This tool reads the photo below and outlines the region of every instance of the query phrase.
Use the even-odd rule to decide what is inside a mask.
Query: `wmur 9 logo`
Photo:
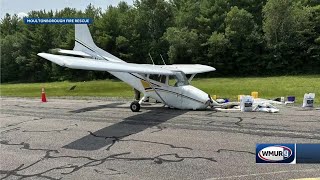
[[[294,164],[295,162],[295,144],[257,144],[256,147],[256,163],[289,163]]]

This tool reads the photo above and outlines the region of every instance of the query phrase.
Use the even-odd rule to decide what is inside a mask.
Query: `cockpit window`
[[[173,86],[177,87],[180,86],[189,85],[189,82],[185,74],[181,71],[178,71],[174,73],[174,75],[169,76],[169,86]]]

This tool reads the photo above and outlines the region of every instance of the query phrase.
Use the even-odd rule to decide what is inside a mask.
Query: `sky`
[[[75,8],[79,10],[84,10],[90,3],[96,7],[100,7],[104,10],[105,9],[110,5],[116,6],[120,1],[120,0],[52,0],[48,1],[44,0],[0,0],[0,16],[2,19],[5,15],[7,13],[12,14],[10,15],[17,14],[21,17],[30,11],[35,10],[44,10],[42,9],[49,10],[60,10],[66,7]],[[123,0],[121,1],[126,1],[127,3],[131,5],[133,4],[133,0]]]

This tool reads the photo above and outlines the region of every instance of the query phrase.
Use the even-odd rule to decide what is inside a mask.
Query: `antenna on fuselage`
[[[152,57],[150,54],[151,53],[148,54],[153,64],[154,65],[155,65]]]
[[[160,56],[164,64],[165,66],[166,64],[161,54],[160,55]]]

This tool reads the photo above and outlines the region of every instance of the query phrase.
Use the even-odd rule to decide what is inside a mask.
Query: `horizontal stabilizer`
[[[92,56],[86,53],[81,51],[69,50],[62,49],[58,49],[58,50],[57,52],[61,54],[73,55],[86,57],[90,57]]]

